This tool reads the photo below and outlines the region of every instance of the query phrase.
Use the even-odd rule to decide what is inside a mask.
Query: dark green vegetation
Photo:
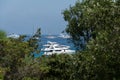
[[[76,2],[75,6],[71,7],[63,12],[65,21],[67,21],[68,25],[66,29],[67,33],[72,37],[72,40],[75,45],[80,51],[81,46],[84,50],[71,55],[67,54],[54,55],[48,56],[43,56],[39,58],[35,58],[30,54],[34,52],[39,52],[38,47],[37,41],[34,37],[40,37],[40,29],[26,42],[24,42],[23,37],[22,35],[19,39],[5,39],[5,33],[0,31],[0,78],[6,80],[120,80],[120,0],[85,0],[82,2]],[[84,37],[85,40],[87,45],[81,44],[80,40],[81,36]]]
[[[81,48],[85,48],[85,45],[80,42],[81,38],[80,36],[82,36],[86,42],[87,44],[90,39],[91,38],[95,40],[96,38],[97,40],[96,36],[97,37],[103,36],[104,38],[108,37],[107,34],[110,35],[111,35],[116,32],[117,35],[119,31],[120,19],[120,1],[118,0],[83,0],[83,2],[82,3],[78,2],[74,5],[76,6],[70,7],[71,8],[65,10],[63,13],[65,21],[69,22],[68,23],[66,30],[66,31],[72,38],[72,40],[75,45],[78,49],[79,50]],[[116,38],[118,38],[117,36]]]
[[[5,39],[6,37],[6,33],[2,30],[0,30],[0,39]]]
[[[38,52],[39,54],[39,50],[37,49],[38,47],[38,43],[37,45],[38,40],[35,37],[41,38],[40,37],[39,35],[42,33],[40,33],[40,29],[38,29],[36,33],[27,41],[24,41],[25,36],[19,36],[21,37],[17,39],[11,38],[8,39],[6,36],[4,31],[0,31],[0,35],[2,35],[0,39],[0,75],[1,75],[0,77],[4,79],[5,80],[20,80],[24,77],[27,72],[25,72],[22,74],[21,75],[22,71],[26,71],[22,69],[25,67],[28,68],[28,72],[30,67],[29,66],[33,64],[34,64],[34,55],[33,57],[32,53],[36,53]],[[30,65],[28,65],[29,63]]]

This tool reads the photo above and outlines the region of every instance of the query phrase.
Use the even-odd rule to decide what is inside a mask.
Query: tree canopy
[[[119,9],[120,9],[119,0],[116,1],[112,0],[84,0],[81,2],[76,2],[76,4],[68,9],[66,9],[63,13],[65,21],[69,22],[68,23],[66,30],[66,31],[72,38],[72,40],[75,45],[78,49],[79,50],[81,48],[85,48],[83,43],[81,43],[81,38],[84,38],[86,44],[90,39],[91,38],[95,39],[97,34],[99,34],[100,31],[107,31],[114,30],[115,32],[114,28],[118,29],[120,24],[119,25],[120,20],[119,16],[120,18]]]
[[[4,80],[17,80],[15,79],[20,80],[23,76],[24,75],[25,77],[25,74],[21,74],[19,73],[23,71],[19,69],[23,68],[22,67],[26,66],[26,64],[30,63],[30,64],[34,63],[34,61],[31,61],[31,63],[30,62],[26,63],[24,62],[28,56],[32,60],[34,60],[34,57],[32,57],[32,53],[37,52],[38,52],[38,46],[39,48],[38,39],[34,38],[34,36],[38,36],[36,37],[40,38],[41,32],[41,31],[39,28],[38,30],[33,36],[32,35],[30,39],[26,41],[24,40],[26,36],[21,36],[17,39],[11,38],[5,39],[0,39],[0,68],[4,69],[2,70],[4,71],[0,70],[0,75],[3,74],[4,76]],[[5,35],[6,33],[2,31],[0,31],[0,34],[1,38],[3,38],[7,35]],[[29,69],[28,65],[27,68]],[[24,72],[27,73],[27,72],[28,71]],[[4,73],[1,73],[2,72]]]
[[[119,75],[120,77],[119,71],[120,73],[120,57],[119,59],[120,53],[119,55],[120,51],[120,7],[119,0],[83,0],[83,2],[78,2],[73,6],[63,12],[65,21],[69,22],[68,23],[66,30],[66,32],[70,35],[71,35],[73,42],[76,46],[76,47],[80,48],[82,47],[80,39],[81,39],[81,36],[85,38],[83,39],[86,40],[87,44],[85,50],[82,52],[80,52],[77,54],[78,60],[75,60],[76,64],[76,66],[75,64],[77,70],[74,75],[77,79],[88,80],[118,80],[120,79]],[[82,76],[78,76],[78,74],[82,74]]]

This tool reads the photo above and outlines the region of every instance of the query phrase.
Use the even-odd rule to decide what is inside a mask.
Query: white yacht
[[[57,38],[53,35],[47,35],[46,38],[51,39]]]
[[[44,55],[51,55],[56,53],[56,54],[69,53],[75,53],[75,50],[71,50],[69,49],[70,47],[71,46],[61,45],[55,42],[52,42],[48,41],[46,45],[43,46],[46,47],[41,50],[44,52]]]
[[[57,37],[64,38],[71,38],[69,35],[65,34],[61,34]]]
[[[20,35],[13,33],[11,34],[10,34],[6,37],[11,38],[12,38],[16,39],[20,37]]]

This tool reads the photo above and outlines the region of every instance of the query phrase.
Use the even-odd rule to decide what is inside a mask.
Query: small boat
[[[46,38],[51,39],[57,38],[55,36],[49,35],[47,36],[46,37]]]
[[[56,42],[52,42],[48,41],[47,44],[45,44],[43,49],[40,50],[44,52],[44,55],[51,55],[56,53],[57,54],[62,54],[67,53],[67,54],[71,53],[75,53],[75,50],[71,50],[69,49],[70,47],[71,46],[61,45]]]
[[[6,37],[11,38],[15,38],[16,39],[20,37],[20,35],[13,33],[11,34],[10,34]]]
[[[33,39],[39,40],[39,37],[33,37]]]
[[[64,38],[71,38],[69,35],[65,34],[61,34],[57,37]]]

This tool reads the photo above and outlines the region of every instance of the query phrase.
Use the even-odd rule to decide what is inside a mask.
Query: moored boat
[[[57,53],[55,54],[60,54],[69,53],[67,54],[71,53],[75,53],[75,50],[71,50],[70,47],[71,46],[61,45],[56,42],[52,42],[48,41],[47,44],[45,44],[43,49],[41,51],[45,52],[44,53],[44,55],[51,55]]]
[[[13,33],[11,34],[10,34],[6,37],[11,38],[15,38],[16,39],[20,37],[20,35]]]

